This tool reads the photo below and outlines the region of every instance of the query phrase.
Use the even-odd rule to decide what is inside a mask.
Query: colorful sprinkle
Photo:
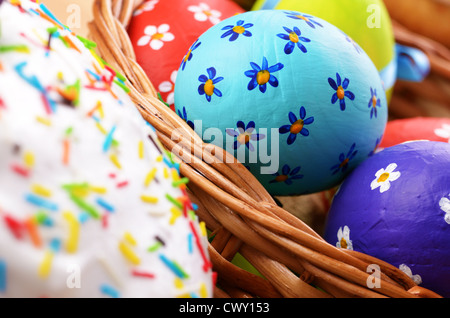
[[[203,269],[205,272],[209,270],[212,266],[211,262],[209,261],[201,242],[200,237],[199,237],[194,225],[192,222],[189,222],[190,227],[192,232],[194,235],[196,244],[201,254],[203,261]]]
[[[51,251],[55,253],[59,252],[61,248],[61,240],[58,238],[54,238],[50,241],[49,246]]]
[[[180,216],[182,216],[182,211],[181,211],[176,207],[172,207],[170,210],[171,214],[171,217],[169,221],[169,224],[173,225]]]
[[[169,259],[163,254],[159,254],[159,257],[164,264],[178,277],[182,279],[185,279],[189,277],[189,275],[182,269],[178,263]]]
[[[101,293],[111,297],[114,298],[120,298],[120,294],[118,290],[111,286],[106,284],[102,284],[100,287],[100,291]]]
[[[19,221],[13,217],[7,214],[3,214],[3,218],[5,222],[5,223],[13,235],[16,239],[22,239],[23,237],[23,232],[24,228],[22,222]]]
[[[170,176],[169,171],[167,167],[164,167],[163,172],[165,180],[166,178],[167,180]]]
[[[40,208],[46,209],[52,211],[57,211],[59,208],[57,204],[47,200],[47,199],[41,197],[31,193],[25,195],[25,199],[27,202]]]
[[[183,282],[179,277],[175,277],[174,282],[174,284],[175,288],[180,289],[182,289],[184,287],[184,283]]]
[[[200,289],[199,292],[199,296],[202,298],[207,298],[208,296],[208,291],[207,287],[205,283],[201,283]]]
[[[111,154],[110,157],[111,162],[119,169],[122,169],[122,167],[117,157],[117,155],[113,154]]]
[[[172,186],[175,187],[179,187],[183,185],[186,185],[189,181],[190,180],[186,177],[182,178],[178,180],[172,182]]]
[[[148,278],[155,278],[155,274],[152,273],[139,270],[132,270],[132,275],[137,277]]]
[[[3,292],[5,292],[7,289],[7,265],[5,261],[1,260],[0,261],[0,293]]]
[[[155,166],[146,176],[144,183],[147,188],[150,184],[152,180],[153,181],[155,177],[157,172],[157,168]]]
[[[31,188],[32,192],[37,195],[48,198],[52,196],[52,191],[47,188],[41,185],[37,184],[33,184]]]
[[[35,162],[35,158],[33,153],[29,152],[26,152],[24,155],[24,160],[25,166],[29,169],[33,168]]]
[[[96,203],[97,201],[97,205],[98,204],[105,209],[110,212],[114,212],[115,210],[114,206],[107,202],[103,199],[101,198],[97,198]]]
[[[149,252],[156,252],[159,248],[163,246],[164,245],[159,242],[155,242],[154,244],[150,246],[147,250]]]
[[[138,150],[139,158],[142,159],[144,158],[144,145],[143,141],[139,141],[138,146]]]
[[[119,241],[119,249],[124,257],[133,264],[135,265],[139,265],[141,261],[140,260],[140,259],[125,242],[121,241],[120,243]]]
[[[71,145],[70,140],[66,139],[64,139],[63,142],[63,150],[62,161],[64,165],[68,165],[69,164],[70,156],[70,147]]]
[[[167,193],[165,197],[172,203],[180,209],[183,209],[183,204],[180,202],[181,201],[174,198],[169,194]]]
[[[199,221],[199,226],[201,231],[201,235],[204,237],[208,236],[207,235],[207,231],[205,222],[201,221],[200,223]]]
[[[16,164],[11,164],[11,169],[16,173],[24,177],[29,177],[30,171],[26,168],[20,165]]]
[[[124,240],[128,243],[133,246],[136,246],[137,244],[137,242],[133,236],[130,232],[125,232],[124,235]]]
[[[158,203],[159,199],[158,197],[151,196],[141,195],[141,200],[146,203],[154,204]]]
[[[77,251],[80,232],[80,224],[73,214],[70,212],[64,212],[63,215],[64,219],[68,222],[69,226],[69,234],[66,243],[66,251],[69,253],[74,253]]]
[[[13,51],[15,52],[22,53],[30,53],[30,52],[29,48],[25,45],[6,45],[4,46],[0,46],[0,53],[5,53]]]
[[[51,126],[51,121],[50,119],[38,116],[37,115],[36,119],[38,122],[47,126]]]
[[[39,234],[38,227],[37,227],[35,222],[34,219],[30,218],[24,222],[25,229],[26,228],[30,236],[32,242],[34,246],[39,248],[40,247],[42,246],[42,242],[41,238]]]
[[[117,184],[117,188],[122,188],[128,185],[129,183],[129,182],[125,180],[126,181],[122,181],[118,183]]]
[[[83,44],[88,50],[95,49],[97,46],[98,45],[94,42],[79,35],[76,35],[77,37]]]
[[[188,245],[188,250],[191,255],[193,252],[193,235],[192,233],[188,233],[188,239],[187,237]]]
[[[112,128],[106,136],[105,143],[104,141],[103,148],[103,152],[107,152],[110,148],[113,140],[113,135],[116,129],[116,126],[113,126]]]
[[[104,187],[93,186],[89,186],[89,189],[93,192],[100,194],[105,194],[107,193],[107,189]]]
[[[97,101],[97,102],[94,108],[91,109],[86,115],[86,116],[90,117],[94,116],[93,115],[96,111],[101,109],[102,107],[102,103],[101,101]],[[100,116],[101,118],[103,117],[101,116]]]
[[[81,198],[73,193],[70,194],[70,199],[82,210],[86,212],[91,216],[97,219],[101,218],[100,217],[100,214],[95,207],[89,204]]]
[[[34,219],[37,224],[45,226],[53,226],[53,222],[51,218],[49,217],[45,211],[39,211],[34,215]]]
[[[43,259],[39,267],[38,272],[39,277],[43,278],[47,278],[49,275],[51,270],[54,254],[52,251],[48,250],[46,250]]]

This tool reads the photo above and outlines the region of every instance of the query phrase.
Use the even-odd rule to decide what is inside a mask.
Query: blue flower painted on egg
[[[216,69],[213,67],[209,67],[207,71],[208,76],[203,74],[199,76],[198,80],[202,83],[198,87],[198,93],[201,95],[205,95],[208,102],[211,102],[211,99],[213,95],[220,97],[222,96],[222,92],[214,86],[225,78],[221,77],[216,77]]]
[[[269,67],[266,57],[263,57],[262,63],[261,67],[254,62],[250,62],[252,69],[247,71],[244,73],[246,76],[252,78],[248,85],[248,90],[252,90],[258,86],[261,93],[265,93],[267,88],[267,82],[273,87],[278,87],[279,83],[278,80],[272,73],[276,72],[283,69],[284,65],[282,63],[278,63]]]
[[[353,101],[355,98],[355,96],[351,91],[347,90],[349,83],[350,82],[348,78],[345,78],[342,82],[341,77],[338,72],[337,74],[336,72],[336,82],[333,78],[328,78],[328,81],[330,85],[335,91],[335,92],[332,96],[331,102],[334,104],[339,100],[341,110],[344,111],[346,107],[345,101],[345,97],[346,97]]]
[[[356,145],[354,142],[346,155],[342,152],[339,156],[339,159],[340,163],[331,167],[330,171],[331,170],[333,171],[333,175],[339,172],[339,171],[344,172],[347,170],[350,159],[351,160],[355,157],[358,151],[356,150],[355,149]]]
[[[226,30],[226,32],[222,34],[221,38],[226,38],[224,37],[230,36],[229,40],[230,42],[234,41],[241,35],[248,37],[252,37],[252,33],[246,29],[253,27],[253,23],[249,23],[243,24],[246,23],[242,20],[238,20],[236,24],[237,25],[228,25],[222,28],[222,30]]]
[[[315,28],[316,26],[323,27],[323,25],[316,21],[315,21],[313,16],[297,12],[293,11],[286,11],[283,13],[287,14],[287,17],[297,20],[302,20],[306,22],[311,28]]]
[[[190,120],[188,120],[187,116],[187,112],[185,107],[183,106],[182,112],[181,113],[179,109],[177,112],[178,114],[180,118],[181,118],[194,130],[195,128],[194,123]]]
[[[254,133],[255,125],[255,121],[250,121],[246,127],[244,121],[238,121],[236,125],[238,129],[226,129],[227,134],[236,138],[233,145],[233,149],[238,149],[241,145],[245,145],[250,151],[254,151],[255,149],[251,142],[252,141],[258,141],[265,138],[265,134]]]
[[[292,184],[294,179],[295,180],[301,179],[305,176],[299,173],[301,169],[301,167],[299,166],[291,170],[291,169],[287,164],[282,167],[281,173],[278,172],[272,175],[275,176],[275,179],[271,180],[270,183],[279,183],[283,182],[288,185]]]
[[[377,108],[375,107],[381,107],[381,102],[380,98],[378,98],[376,89],[374,89],[371,87],[370,89],[371,93],[371,97],[368,104],[368,108],[370,108],[370,118],[374,117],[373,116],[377,117]]]
[[[306,118],[306,109],[302,106],[299,112],[300,117],[298,119],[293,112],[290,112],[288,116],[289,116],[290,125],[284,125],[279,128],[279,133],[284,134],[289,133],[287,140],[287,144],[290,145],[295,141],[299,133],[304,136],[309,136],[309,130],[304,126],[314,123],[314,117],[310,117]]]
[[[300,42],[310,42],[311,40],[305,37],[301,37],[301,32],[299,28],[295,26],[292,30],[286,27],[282,27],[287,33],[288,34],[284,33],[277,34],[278,37],[284,40],[288,41],[284,48],[284,52],[287,54],[291,54],[296,46],[304,53],[308,52],[307,51],[306,47]]]
[[[193,55],[192,52],[200,46],[202,44],[197,39],[191,46],[186,54],[183,58],[180,66],[181,70],[184,70],[187,63],[188,62],[192,59]]]

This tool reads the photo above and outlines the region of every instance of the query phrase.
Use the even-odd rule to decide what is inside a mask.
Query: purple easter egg
[[[420,285],[445,297],[450,297],[450,144],[436,141],[414,141],[396,145],[382,150],[364,161],[345,179],[333,199],[324,231],[324,237],[330,243],[339,247],[351,249],[376,257],[402,269]]]

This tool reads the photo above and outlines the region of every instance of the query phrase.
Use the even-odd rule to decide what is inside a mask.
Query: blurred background
[[[44,4],[56,15],[61,22],[67,26],[73,31],[78,34],[87,38],[88,32],[87,24],[93,19],[92,12],[92,8],[93,0],[41,0],[40,2]]]

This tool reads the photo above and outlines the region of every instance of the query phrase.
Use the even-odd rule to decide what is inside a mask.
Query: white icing
[[[25,45],[30,52],[0,51],[0,297],[178,297],[178,296],[210,297],[213,289],[212,273],[205,245],[208,243],[193,212],[184,215],[182,209],[176,208],[179,214],[175,219],[172,212],[175,206],[166,196],[167,194],[174,198],[184,197],[181,189],[171,183],[180,177],[170,172],[176,168],[160,160],[162,157],[148,135],[157,140],[152,128],[143,119],[123,89],[114,83],[111,88],[115,95],[103,90],[93,90],[85,87],[91,84],[85,72],[88,69],[98,75],[112,75],[70,31],[59,29],[61,35],[67,35],[82,53],[72,48],[67,48],[59,37],[54,36],[50,43],[51,50],[45,49],[49,37],[48,29],[56,25],[41,18],[30,9],[40,10],[39,4],[21,0],[23,11],[6,0],[0,6],[0,47]],[[80,80],[79,104],[74,107],[63,104],[61,95],[53,89],[47,90],[49,98],[55,101],[55,112],[47,115],[40,91],[22,79],[15,67],[24,62],[28,63],[22,69],[26,77],[35,76],[44,88],[63,88]],[[62,187],[69,184],[90,184],[87,192],[76,192],[77,196],[96,210],[100,216],[98,219],[89,214],[71,199],[70,192]],[[67,251],[71,230],[65,212],[70,212],[79,225],[79,235],[75,252]],[[103,147],[108,136],[101,132],[94,117],[87,115],[100,100],[103,108],[103,118],[98,110],[93,114],[107,133],[116,126],[113,136],[115,142],[105,151]],[[162,257],[176,262],[188,276],[181,279],[163,262]],[[118,249],[122,241],[141,260],[137,266]],[[40,244],[33,243],[31,232],[25,229],[24,223],[28,219],[34,220]],[[42,209],[26,200],[27,194],[55,205]],[[22,238],[18,239],[6,221],[9,216],[19,222]],[[38,275],[47,254],[52,253],[48,275]],[[70,139],[69,164],[63,163],[64,139]],[[155,167],[156,177],[148,186],[144,184],[148,173]],[[146,203],[141,200],[141,194],[158,198],[158,203]],[[25,177],[12,169],[12,165],[28,169]],[[149,250],[157,242],[156,236],[166,242],[156,250]],[[150,273],[155,277],[142,277],[131,274],[134,271]],[[110,155],[115,154],[121,166],[120,169],[111,161]],[[100,199],[114,208],[112,212],[96,200]],[[139,146],[142,141],[144,147],[144,158],[140,158]],[[47,215],[45,223],[38,223],[38,216]],[[60,244],[59,249],[51,252],[56,239]],[[126,240],[126,233],[130,233],[135,243]],[[101,80],[94,85],[105,87]],[[103,73],[97,74],[94,64]],[[108,288],[118,294],[107,293]],[[164,170],[170,171],[168,178]],[[39,192],[33,186],[40,186]],[[200,240],[196,243],[195,234]]]

